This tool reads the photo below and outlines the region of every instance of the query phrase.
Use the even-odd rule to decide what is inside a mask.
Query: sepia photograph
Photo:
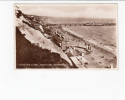
[[[14,3],[14,21],[15,37],[16,41],[15,45],[16,49],[16,69],[33,68],[40,68],[49,69],[47,68],[56,69],[65,69],[63,68],[70,69],[76,68],[85,69],[93,68],[106,69],[113,69],[118,68],[118,64],[117,60],[118,58],[117,51],[118,46],[117,17],[117,4],[109,3],[111,4],[95,3],[80,3],[82,4],[76,3],[65,3],[63,4],[59,3],[55,3],[50,4],[44,3],[39,4],[37,3]]]

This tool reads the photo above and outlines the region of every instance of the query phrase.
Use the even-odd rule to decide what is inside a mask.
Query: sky
[[[26,14],[31,14],[40,16],[44,16],[59,17],[70,17],[89,18],[87,17],[92,18],[116,18],[117,16],[117,4],[15,4]]]

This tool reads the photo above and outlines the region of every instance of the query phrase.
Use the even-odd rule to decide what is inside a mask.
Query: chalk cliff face
[[[19,68],[18,64],[63,64],[58,66],[60,69],[60,67],[64,67],[68,68],[70,66],[72,66],[72,63],[68,57],[62,50],[59,46],[55,44],[52,40],[47,37],[50,35],[45,34],[43,30],[42,32],[42,26],[38,27],[40,29],[35,29],[35,26],[29,22],[30,21],[26,19],[23,14],[19,16],[21,17],[17,17],[16,20],[16,49],[17,65]],[[47,65],[43,67],[53,67],[51,66],[47,66]],[[63,65],[64,63],[64,66]]]

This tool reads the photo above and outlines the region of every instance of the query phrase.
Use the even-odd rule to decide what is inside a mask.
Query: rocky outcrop
[[[60,67],[65,67],[67,68],[72,66],[72,63],[66,54],[62,51],[60,47],[59,47],[52,41],[46,37],[45,38],[45,33],[41,33],[43,32],[39,30],[34,28],[29,22],[22,14],[20,17],[16,18],[17,22],[16,27],[16,52],[17,62],[17,66],[20,67],[19,64],[51,64],[61,64],[55,67],[57,67],[62,68]],[[47,66],[41,66],[44,67],[51,67],[53,66],[49,66],[45,65]],[[34,66],[29,66],[32,67]]]

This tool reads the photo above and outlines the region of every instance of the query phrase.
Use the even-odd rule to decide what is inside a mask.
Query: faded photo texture
[[[16,53],[16,68],[70,68],[79,68],[83,69],[94,68],[98,68],[102,69],[103,68],[108,69],[117,68],[117,11],[117,4],[14,4],[15,15],[15,19]]]

